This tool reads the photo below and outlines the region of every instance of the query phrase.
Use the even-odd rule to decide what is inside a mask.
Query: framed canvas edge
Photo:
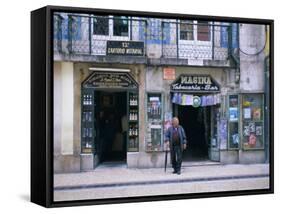
[[[59,207],[106,204],[127,203],[140,202],[148,202],[166,200],[192,199],[199,198],[223,197],[264,194],[270,194],[274,193],[274,20],[270,19],[256,19],[250,18],[228,17],[201,15],[194,15],[171,13],[121,10],[100,9],[59,6],[52,6],[50,5],[37,10],[46,10],[46,15],[45,19],[46,25],[46,77],[46,90],[40,93],[45,94],[46,102],[46,111],[44,116],[46,117],[46,143],[44,144],[46,152],[46,168],[44,169],[46,173],[46,190],[45,194],[46,202],[39,204],[46,207]],[[261,24],[265,24],[270,26],[270,106],[270,137],[269,135],[270,141],[269,147],[270,157],[269,161],[270,167],[270,183],[268,189],[247,190],[237,191],[230,191],[198,193],[193,193],[170,195],[149,196],[133,197],[120,198],[100,199],[65,201],[59,202],[53,200],[53,119],[53,65],[52,20],[52,16],[53,12],[93,13],[116,14],[140,16],[144,17],[173,18],[190,18],[190,17],[200,20],[209,20],[244,23]],[[31,174],[35,172],[32,170]],[[32,133],[35,130],[31,130]]]

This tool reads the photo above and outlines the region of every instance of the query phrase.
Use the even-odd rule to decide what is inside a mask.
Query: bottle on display
[[[132,106],[136,106],[138,104],[137,100],[137,96],[135,95],[131,95],[129,100],[129,104]]]
[[[86,105],[86,95],[83,95],[83,105]]]
[[[92,95],[89,95],[89,105],[92,105]]]
[[[135,126],[135,136],[138,136],[138,126]]]

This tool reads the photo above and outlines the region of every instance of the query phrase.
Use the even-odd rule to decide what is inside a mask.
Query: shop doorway
[[[95,140],[100,163],[107,162],[126,162],[127,134],[124,125],[124,119],[127,115],[127,92],[117,91],[95,91],[96,101],[95,111],[96,127],[96,138]],[[121,123],[123,119],[123,124]]]
[[[188,148],[183,153],[183,161],[203,161],[208,160],[208,153],[210,134],[210,107],[200,107],[196,108],[192,106],[188,106],[174,105],[174,113],[179,119],[180,123],[186,132],[188,144]]]
[[[111,163],[108,165],[118,165],[117,162],[126,163],[127,152],[138,152],[138,84],[128,72],[105,72],[103,67],[100,72],[98,67],[96,70],[89,75],[82,83],[81,88],[81,153],[92,155],[93,159],[93,168],[96,168],[101,162],[106,163]],[[112,70],[113,68],[108,69]]]

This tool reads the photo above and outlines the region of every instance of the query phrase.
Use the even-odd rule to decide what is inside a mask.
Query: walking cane
[[[167,163],[167,157],[168,151],[166,149],[165,154],[165,171],[166,173]]]
[[[166,147],[165,150],[165,167],[164,171],[166,172],[167,164],[167,159],[168,151],[167,144],[164,146]]]

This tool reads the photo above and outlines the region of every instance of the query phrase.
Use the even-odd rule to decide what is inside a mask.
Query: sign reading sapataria
[[[86,87],[103,88],[128,88],[135,89],[137,88],[137,84],[135,80],[127,73],[115,73],[99,72],[95,72],[82,84]]]
[[[218,92],[220,91],[220,87],[218,83],[209,75],[193,75],[181,74],[171,85],[171,91],[184,92]]]
[[[144,54],[144,42],[136,41],[107,41],[107,46],[106,51],[107,55],[120,55],[137,56],[143,56]]]

